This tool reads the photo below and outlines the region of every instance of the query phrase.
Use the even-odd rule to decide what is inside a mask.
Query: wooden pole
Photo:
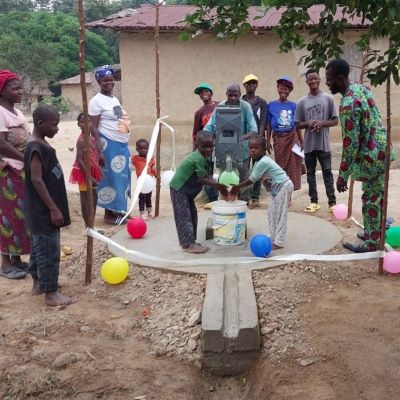
[[[158,119],[161,114],[160,100],[160,96],[159,57],[159,16],[161,3],[157,3],[155,7],[156,16],[155,31],[155,70],[156,80],[155,84],[156,104],[156,115]],[[161,183],[160,179],[161,165],[160,159],[161,153],[161,123],[159,127],[156,150],[156,168],[157,172],[156,183],[156,196],[155,213],[155,217],[159,217],[160,201],[160,195]]]
[[[348,206],[348,211],[347,218],[349,219],[352,215],[353,198],[354,186],[354,180],[351,176],[350,179],[349,189]],[[365,50],[362,57],[362,62],[359,81],[362,84],[364,81],[365,69],[367,58],[367,53]],[[349,64],[353,67],[355,67],[360,68],[360,67],[353,65]]]
[[[390,167],[391,160],[390,159],[391,132],[391,80],[389,75],[386,82],[386,98],[387,118],[386,116],[387,124],[387,141],[385,159],[385,172],[384,183],[383,200],[383,204],[381,216],[381,228],[380,247],[379,245],[381,251],[384,251],[385,247],[386,220],[387,218],[388,192],[389,183]],[[379,258],[379,275],[382,275],[383,271],[383,258]]]
[[[85,74],[85,30],[84,13],[83,0],[77,0],[79,23],[79,59],[80,81],[82,100],[82,106],[84,117],[84,151],[85,173],[87,185],[87,196],[89,220],[89,227],[93,228],[94,220],[93,197],[90,166],[90,136],[88,116],[88,107]],[[85,284],[87,285],[91,283],[91,279],[93,258],[93,238],[87,235],[86,267],[85,272]]]

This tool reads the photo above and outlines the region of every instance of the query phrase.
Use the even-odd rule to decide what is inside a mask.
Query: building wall
[[[62,97],[64,98],[74,106],[75,106],[81,109],[82,107],[82,100],[81,89],[79,84],[70,84],[66,85],[62,85],[61,92]],[[86,83],[86,87],[87,91],[89,97],[91,93],[91,85]]]
[[[250,34],[240,38],[235,45],[230,41],[215,41],[213,37],[205,35],[188,42],[179,41],[177,33],[160,33],[160,81],[161,115],[169,115],[168,123],[176,129],[178,155],[190,151],[191,135],[194,113],[202,104],[199,98],[192,93],[196,85],[205,80],[214,86],[214,100],[224,100],[226,85],[232,82],[241,83],[244,76],[250,73],[257,75],[260,81],[257,93],[268,101],[277,98],[276,79],[282,75],[289,75],[293,78],[295,88],[290,97],[295,101],[308,92],[304,76],[306,69],[299,61],[302,53],[297,51],[286,54],[279,53],[278,49],[280,41],[276,34],[270,31],[262,34]],[[132,142],[140,137],[150,137],[156,114],[155,101],[155,64],[154,35],[150,33],[121,33],[120,54],[122,74],[122,98],[124,107],[130,115],[133,129]],[[399,87],[392,87],[392,102],[394,134],[395,139],[399,140],[398,128],[400,124],[400,116],[396,111],[400,106]],[[385,117],[385,86],[373,89],[378,104]],[[353,30],[346,33],[346,45],[351,45],[360,33]],[[340,142],[340,128],[332,129],[332,141]],[[168,155],[169,141],[169,133],[164,133],[163,136],[164,150]],[[326,91],[324,71],[321,71],[322,84],[321,89]],[[375,46],[384,47],[384,42],[378,42]],[[341,97],[337,95],[335,99],[337,103]]]
[[[61,88],[61,96],[71,103],[73,107],[81,113],[82,107],[82,97],[80,84],[64,84]],[[88,101],[99,91],[99,86],[95,80],[91,83],[86,83],[86,89],[87,93]],[[116,81],[114,89],[113,94],[121,100],[121,85],[120,81]]]

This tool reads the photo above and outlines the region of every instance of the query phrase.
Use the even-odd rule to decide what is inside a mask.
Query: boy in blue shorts
[[[287,230],[287,215],[291,197],[294,187],[292,182],[285,172],[276,162],[266,155],[266,140],[263,136],[252,136],[249,140],[249,152],[254,164],[249,178],[238,185],[231,187],[230,196],[235,197],[241,188],[252,185],[259,180],[265,181],[267,179],[271,179],[271,184],[272,200],[269,206],[268,213],[268,218],[270,237],[273,242],[272,249],[279,249],[284,247]]]
[[[74,303],[78,299],[61,294],[58,290],[58,284],[60,253],[60,228],[71,224],[70,220],[64,176],[55,151],[45,139],[54,137],[58,131],[58,124],[60,120],[59,114],[55,108],[48,106],[39,106],[34,110],[33,115],[34,128],[32,137],[26,147],[24,154],[24,166],[26,174],[25,187],[26,220],[32,234],[31,243],[31,253],[29,267],[29,271],[33,279],[32,295],[38,295],[45,294],[45,303],[50,306],[64,306]]]

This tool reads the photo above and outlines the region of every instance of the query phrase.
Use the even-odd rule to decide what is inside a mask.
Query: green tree
[[[34,50],[30,51],[29,48],[34,49],[36,45],[42,45],[50,47],[60,59],[57,79],[61,79],[75,75],[79,72],[78,58],[79,50],[78,42],[79,28],[78,19],[74,16],[61,13],[53,13],[41,11],[34,12],[12,12],[0,15],[0,37],[13,34],[18,37],[21,42],[27,49],[27,54],[33,55]],[[107,46],[103,39],[95,33],[87,31],[87,69],[90,70],[99,65],[112,62]],[[52,58],[43,57],[41,64],[53,62]],[[14,51],[10,48],[9,52]]]
[[[30,0],[0,0],[0,13],[3,13],[13,11],[30,11],[34,10],[35,5],[34,1]]]
[[[77,0],[53,0],[51,3],[51,10],[55,12],[61,12],[69,14],[76,14],[77,12]]]
[[[20,37],[13,33],[1,35],[0,46],[0,68],[5,68],[17,72],[23,78],[22,81],[24,92],[24,102],[28,110],[30,109],[31,94],[35,86],[40,85],[44,82],[46,83],[57,78],[61,69],[62,59],[58,54],[56,48],[51,45],[33,41],[29,43],[22,41]]]
[[[367,70],[368,77],[373,85],[381,84],[391,75],[397,85],[400,81],[399,75],[400,55],[400,2],[396,0],[378,0],[374,1],[356,0],[339,1],[283,0],[262,0],[266,12],[271,7],[285,7],[279,24],[275,29],[282,39],[280,50],[286,52],[292,49],[306,49],[308,53],[303,60],[307,66],[316,67],[324,66],[328,58],[340,56],[344,42],[343,36],[345,28],[354,16],[360,17],[365,21],[369,21],[369,29],[363,30],[357,43],[361,51],[368,52],[367,64],[374,66]],[[226,0],[222,2],[214,0],[193,0],[199,8],[196,13],[187,16],[187,32],[182,36],[183,40],[196,32],[201,31],[212,30],[217,37],[237,39],[240,35],[248,31],[249,27],[248,21],[250,0]],[[312,6],[320,4],[324,6],[318,24],[312,24],[307,10]],[[372,40],[376,38],[386,38],[391,45],[387,49],[379,50],[371,50]],[[213,8],[217,10],[217,14],[209,13]],[[334,18],[337,11],[341,18]]]

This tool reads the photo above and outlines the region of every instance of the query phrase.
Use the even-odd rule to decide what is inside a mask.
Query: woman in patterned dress
[[[95,77],[100,87],[100,92],[95,95],[89,102],[89,114],[91,122],[92,133],[98,143],[100,162],[104,164],[103,169],[103,178],[99,183],[97,188],[98,198],[98,206],[105,209],[104,222],[113,225],[119,224],[127,211],[127,199],[130,195],[131,187],[130,155],[128,145],[130,135],[129,128],[130,122],[126,112],[123,109],[118,99],[112,94],[115,83],[115,72],[111,65],[105,65],[96,69]]]
[[[292,181],[294,186],[294,190],[299,190],[301,187],[301,176],[303,172],[303,159],[292,151],[294,145],[297,143],[303,148],[303,138],[300,130],[296,129],[295,124],[295,119],[296,103],[288,100],[289,95],[293,89],[293,82],[291,78],[287,76],[283,76],[277,80],[277,86],[279,97],[277,100],[271,101],[268,105],[267,130],[267,149],[270,154],[273,147],[275,160],[278,165],[284,170]],[[271,143],[271,135],[273,139],[273,146]]]
[[[30,134],[27,122],[22,112],[14,107],[15,103],[20,103],[22,98],[22,89],[19,77],[15,74],[7,70],[0,70],[0,77],[0,227],[1,267],[0,276],[10,279],[20,279],[25,277],[28,264],[21,261],[21,255],[30,254],[30,235],[25,226],[24,203],[24,185],[25,175],[23,167],[23,161],[25,145]]]

